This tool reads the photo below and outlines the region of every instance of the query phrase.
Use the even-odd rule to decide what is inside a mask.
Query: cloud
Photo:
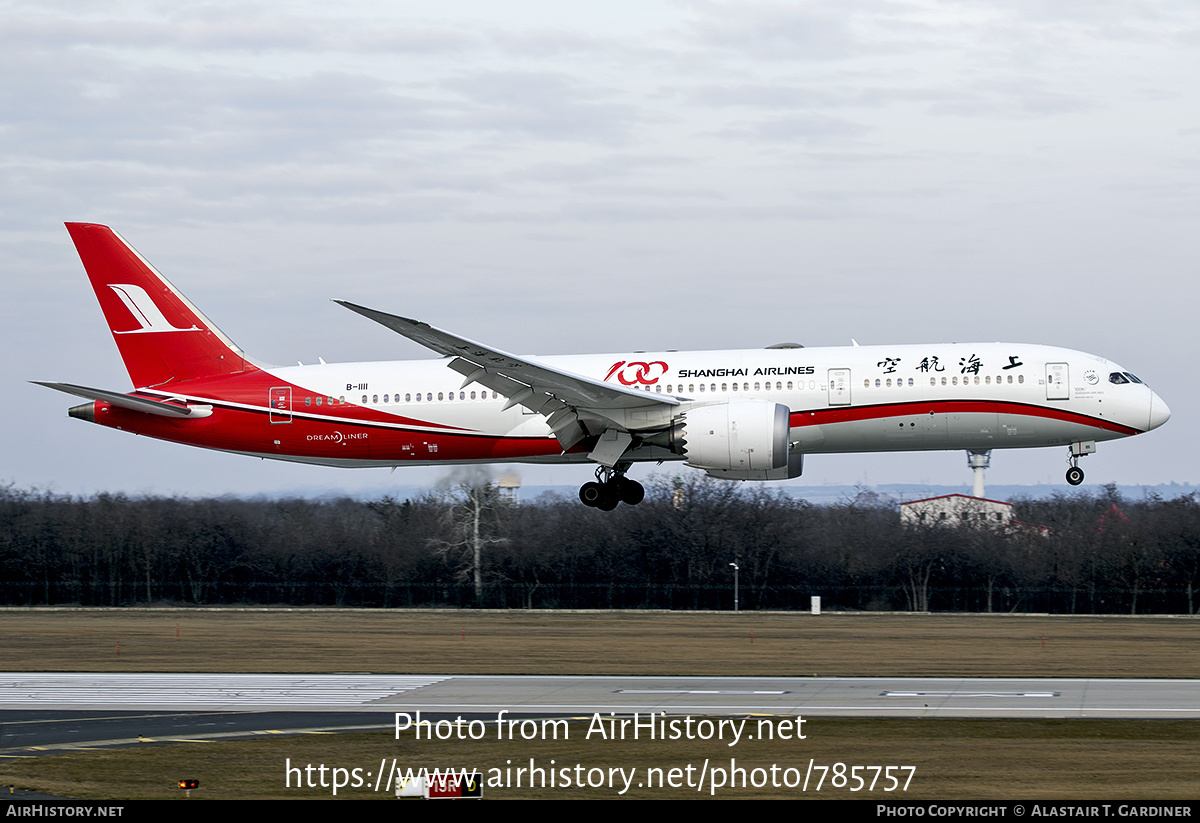
[[[972,336],[1015,337],[1145,356],[1166,375],[1186,369],[1187,302],[1162,297],[1172,285],[1186,289],[1196,207],[1196,89],[1200,10],[1189,3],[875,0],[721,3],[708,0],[604,4],[296,2],[182,4],[129,0],[94,6],[48,0],[12,0],[0,14],[0,242],[16,302],[6,316],[11,349],[37,349],[46,366],[120,364],[101,346],[67,340],[76,318],[96,316],[77,269],[61,220],[111,221],[167,270],[223,299],[250,279],[262,303],[213,307],[243,344],[280,360],[393,355],[397,342],[330,317],[324,298],[337,283],[396,305],[435,312],[444,324],[501,344],[578,351],[607,346],[720,347],[767,337],[838,343],[866,329],[874,340]],[[1141,308],[1121,327],[1073,308],[1077,295],[1120,294]],[[30,478],[50,471],[33,451],[11,462]],[[1167,397],[1181,418],[1200,401]]]

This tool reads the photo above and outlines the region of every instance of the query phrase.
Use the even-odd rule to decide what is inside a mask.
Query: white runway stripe
[[[40,674],[0,674],[0,706],[25,707],[69,702],[163,708],[175,706],[232,706],[253,708],[268,704],[275,706],[361,706],[443,681],[445,677],[429,676],[198,674]]]

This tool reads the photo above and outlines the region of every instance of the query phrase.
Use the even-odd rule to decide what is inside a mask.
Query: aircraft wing
[[[564,449],[590,434],[599,434],[611,426],[624,430],[631,427],[630,420],[644,420],[651,428],[656,420],[670,421],[673,407],[680,405],[673,397],[642,392],[548,366],[530,358],[514,355],[441,330],[420,321],[393,315],[336,299],[339,304],[384,326],[442,355],[455,358],[447,365],[467,378],[463,385],[478,383],[508,398],[507,408],[518,404],[547,416]]]

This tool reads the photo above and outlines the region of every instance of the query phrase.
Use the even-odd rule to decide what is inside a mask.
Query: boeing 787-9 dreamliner
[[[728,480],[777,480],[799,477],[805,454],[899,451],[1063,447],[1069,449],[1067,483],[1083,482],[1079,458],[1096,450],[1096,442],[1137,435],[1161,426],[1170,416],[1167,404],[1129,370],[1101,357],[1067,349],[1020,343],[945,344],[806,348],[788,343],[757,350],[626,353],[540,357],[513,355],[421,322],[343,301],[342,305],[434,351],[439,359],[272,367],[249,358],[118,234],[101,224],[66,224],[135,388],[125,393],[65,383],[40,383],[90,401],[70,409],[69,416],[162,440],[265,458],[346,467],[515,462],[591,464],[596,476],[578,492],[583,503],[605,510],[642,501],[644,488],[627,474],[635,463],[674,460]]]

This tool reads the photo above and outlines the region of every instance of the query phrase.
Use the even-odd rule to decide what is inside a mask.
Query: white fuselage
[[[528,358],[556,369],[680,400],[678,410],[754,398],[782,404],[790,408],[792,449],[812,453],[1039,447],[1118,438],[1155,428],[1169,415],[1166,405],[1146,385],[1128,380],[1113,383],[1109,375],[1129,373],[1104,358],[1072,350],[1029,344],[987,343],[583,355]],[[373,425],[435,434],[454,429],[501,438],[553,438],[545,417],[518,406],[504,410],[505,398],[477,385],[462,386],[462,377],[436,361],[347,363],[270,369],[271,375],[301,391],[373,411]],[[306,405],[307,393],[291,398],[292,415],[330,422],[332,409]],[[400,461],[406,464],[447,462],[444,455],[429,453]],[[646,449],[633,459],[678,459],[661,449]],[[373,464],[389,463],[385,454],[371,454]],[[551,455],[530,455],[528,459],[544,462]],[[648,428],[663,424],[657,417],[646,421]],[[584,455],[564,455],[559,459],[584,460]]]
[[[341,300],[335,302],[441,355],[442,360],[338,364],[273,368],[256,364],[114,231],[97,223],[66,224],[135,388],[130,394],[65,383],[42,384],[89,401],[70,410],[71,417],[164,440],[260,457],[339,466],[378,466],[510,462],[593,462],[597,480],[580,488],[581,502],[604,510],[641,501],[645,490],[625,474],[635,461],[679,459],[714,476],[735,480],[775,480],[799,476],[805,454],[821,453],[1071,446],[1070,484],[1083,482],[1077,461],[1102,441],[1148,432],[1170,417],[1166,404],[1129,372],[1102,358],[1076,351],[1028,344],[936,344],[827,348],[777,347],[762,350],[674,352],[537,357],[515,355],[419,321]]]

